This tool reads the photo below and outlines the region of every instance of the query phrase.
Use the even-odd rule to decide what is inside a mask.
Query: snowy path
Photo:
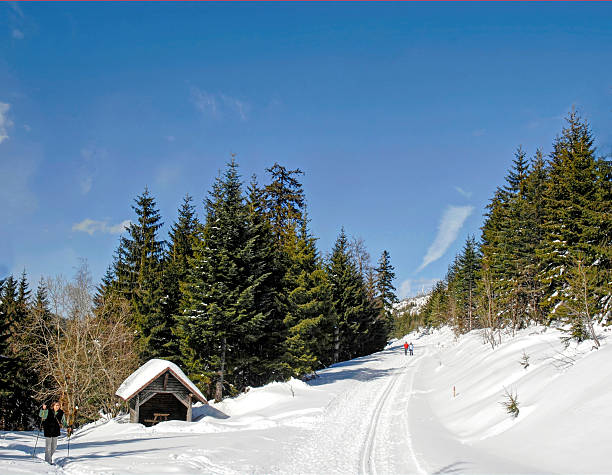
[[[558,332],[544,329],[529,329],[492,351],[477,333],[456,339],[449,330],[409,337],[415,344],[415,357],[405,356],[400,341],[382,352],[338,364],[319,372],[319,378],[308,383],[294,380],[251,389],[248,393],[207,408],[194,409],[194,414],[206,414],[195,423],[168,421],[151,428],[117,421],[81,428],[72,439],[68,460],[66,440],[60,440],[54,466],[44,464],[44,440],[39,440],[36,460],[30,456],[35,443],[35,432],[0,432],[0,475],[50,474],[55,475],[188,474],[382,474],[609,473],[612,461],[608,453],[612,415],[608,399],[612,393],[612,344],[592,353],[589,347],[562,349]],[[500,404],[505,386],[518,389],[522,414],[516,419],[509,418]],[[533,362],[527,371],[517,362],[526,350]],[[569,358],[574,362],[570,366],[558,366]],[[452,389],[456,384],[457,394],[453,397]]]

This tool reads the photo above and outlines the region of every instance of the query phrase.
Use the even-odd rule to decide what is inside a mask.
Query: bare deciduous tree
[[[34,308],[27,324],[22,330],[22,344],[29,355],[30,363],[39,375],[39,381],[35,388],[39,399],[44,401],[59,400],[63,404],[69,425],[74,423],[77,413],[85,419],[96,419],[101,411],[113,416],[119,411],[114,394],[119,385],[137,366],[137,356],[134,350],[133,332],[129,327],[129,303],[117,297],[108,297],[94,313],[91,293],[92,287],[87,267],[84,262],[78,270],[73,282],[68,282],[60,276],[46,281],[50,301],[51,313]]]

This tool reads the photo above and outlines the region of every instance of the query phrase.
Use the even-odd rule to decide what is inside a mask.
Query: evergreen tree
[[[223,177],[217,178],[206,204],[207,214],[203,232],[203,240],[196,246],[185,296],[183,316],[181,320],[187,367],[196,380],[203,386],[207,385],[217,400],[221,399],[227,385],[233,390],[239,390],[255,381],[259,384],[283,376],[287,369],[279,359],[283,352],[282,306],[278,280],[284,276],[283,272],[277,272],[277,262],[274,256],[274,241],[268,224],[256,213],[251,213],[242,193],[236,162],[232,160]]]
[[[133,208],[138,219],[127,228],[127,236],[122,236],[116,256],[114,273],[116,280],[115,287],[120,294],[130,302],[133,310],[133,323],[137,332],[137,344],[142,360],[167,355],[165,349],[172,338],[171,331],[173,321],[162,311],[163,290],[162,283],[163,261],[165,242],[158,239],[158,233],[163,224],[154,199],[146,187],[144,193],[136,198]]]
[[[182,337],[178,323],[183,297],[183,292],[186,286],[192,260],[194,256],[194,249],[200,237],[201,229],[201,224],[198,219],[192,197],[186,194],[178,213],[178,219],[169,232],[169,248],[164,260],[163,273],[161,281],[161,286],[163,290],[163,297],[161,301],[161,312],[166,329],[169,327],[171,331],[163,345],[163,357],[179,364],[181,359],[179,341]]]
[[[288,310],[285,324],[288,330],[287,346],[287,360],[293,376],[301,376],[333,362],[333,339],[335,319],[333,314],[331,288],[317,251],[314,238],[308,233],[307,220],[304,218],[299,235],[294,234],[287,247],[291,265],[287,273],[287,286],[290,290],[288,297]]]
[[[538,250],[539,257],[545,264],[540,278],[546,290],[546,298],[541,303],[554,319],[554,310],[559,300],[563,298],[564,274],[570,266],[570,253],[581,252],[589,264],[595,262],[599,256],[598,243],[606,240],[592,220],[592,209],[597,207],[597,166],[591,131],[587,123],[580,118],[573,110],[566,119],[567,125],[554,143],[550,161],[549,178],[544,196],[545,206],[545,215],[543,223],[545,238],[543,243]]]
[[[377,311],[368,299],[362,277],[359,273],[355,263],[351,258],[348,240],[343,229],[334,246],[327,268],[328,277],[331,284],[333,308],[334,313],[337,317],[335,340],[338,348],[334,355],[334,362],[349,359],[367,354],[380,349],[379,344],[373,336],[378,334]]]
[[[304,174],[300,169],[292,170],[288,170],[276,162],[271,168],[265,169],[271,176],[271,183],[264,188],[262,196],[266,207],[266,214],[271,225],[273,234],[278,241],[283,245],[291,232],[299,228],[300,223],[303,217],[302,212],[305,202],[302,186],[297,177]]]
[[[379,317],[384,326],[385,331],[384,340],[389,336],[393,328],[394,319],[393,312],[393,305],[399,301],[396,294],[396,290],[392,283],[395,278],[394,268],[391,264],[389,251],[384,250],[378,262],[378,267],[375,269],[376,273],[377,306],[380,312]]]
[[[2,375],[0,380],[2,383],[0,391],[0,425],[6,430],[22,430],[30,428],[35,406],[32,387],[33,373],[27,361],[27,354],[21,351],[20,337],[23,327],[26,323],[29,310],[29,299],[30,293],[25,271],[18,282],[11,275],[3,282],[0,299],[0,370]]]
[[[458,259],[457,280],[457,289],[461,294],[462,307],[461,312],[467,324],[461,324],[466,331],[470,331],[477,326],[475,319],[477,303],[477,283],[480,266],[480,257],[478,248],[474,235],[467,238],[463,249]]]

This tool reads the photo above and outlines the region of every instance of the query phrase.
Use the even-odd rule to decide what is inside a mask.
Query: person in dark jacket
[[[65,415],[60,406],[59,402],[53,402],[49,411],[44,403],[39,415],[42,420],[46,445],[45,450],[45,461],[52,465],[52,458],[57,446],[57,439],[60,435],[60,426],[67,427]]]

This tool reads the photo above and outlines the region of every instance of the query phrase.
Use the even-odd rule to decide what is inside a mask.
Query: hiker
[[[52,458],[57,446],[57,439],[60,435],[60,425],[67,427],[66,419],[64,413],[60,408],[59,402],[55,401],[51,406],[51,410],[48,410],[46,404],[43,404],[42,408],[39,413],[39,416],[42,420],[42,424],[44,428],[45,444],[45,461],[52,465]]]
[[[409,347],[408,343],[406,342],[405,341],[403,346],[404,346],[405,355],[407,355],[407,351]]]
[[[413,354],[414,346],[412,342],[408,345],[409,351],[411,356],[413,356]]]

